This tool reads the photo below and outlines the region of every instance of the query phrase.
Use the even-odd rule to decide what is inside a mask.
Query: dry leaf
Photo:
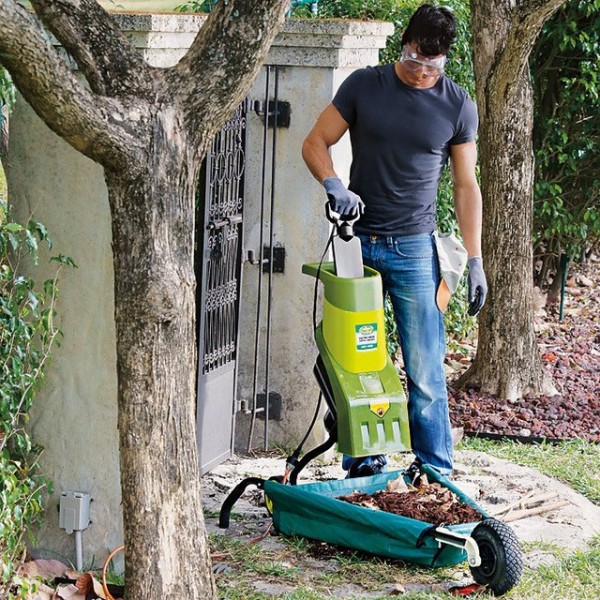
[[[20,576],[33,578],[38,577],[45,580],[48,580],[64,576],[68,568],[65,564],[57,560],[51,560],[39,559],[37,560],[32,560],[25,563],[20,567],[19,572]]]
[[[407,593],[407,591],[405,587],[401,584],[397,583],[388,591],[387,591],[386,595],[392,596],[403,595]]]
[[[78,589],[74,584],[69,584],[65,585],[60,585],[56,591],[55,598],[63,600],[85,600],[85,594],[81,594]]]
[[[75,584],[81,593],[85,595],[93,591],[96,596],[102,600],[106,600],[106,596],[102,587],[101,583],[90,573],[83,573],[77,580]]]
[[[402,493],[410,491],[402,475],[397,478],[389,481],[386,486],[386,490],[390,492]]]

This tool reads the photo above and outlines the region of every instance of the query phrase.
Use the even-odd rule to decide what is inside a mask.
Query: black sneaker
[[[387,464],[387,458],[383,455],[375,455],[377,456],[367,457],[364,459],[358,459],[353,463],[348,471],[347,478],[371,476],[385,472]]]
[[[405,471],[405,478],[409,484],[417,488],[420,482],[422,461],[418,458],[417,457]]]

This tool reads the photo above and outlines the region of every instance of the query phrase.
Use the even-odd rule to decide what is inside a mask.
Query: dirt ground
[[[521,519],[510,524],[521,543],[526,543],[524,564],[532,568],[553,562],[554,558],[551,552],[542,550],[544,543],[555,544],[570,550],[582,548],[593,535],[600,533],[600,508],[578,494],[566,485],[530,469],[476,451],[458,451],[456,458],[456,468],[452,481],[489,513],[493,513],[510,504],[529,496],[557,494],[550,502],[566,501],[566,505],[550,512]],[[227,530],[218,528],[218,511],[231,488],[248,476],[268,477],[283,474],[284,458],[267,456],[262,457],[236,457],[221,465],[203,478],[204,505],[207,512],[207,529],[211,534],[228,536],[241,541],[250,541],[266,530],[271,520],[263,504],[262,492],[251,486],[235,505],[232,513],[237,515]],[[320,463],[313,461],[302,473],[298,483],[344,477],[345,473],[338,462]],[[272,582],[271,578],[257,576],[251,586],[257,591],[274,595],[281,595],[289,591]],[[321,559],[313,557],[302,565],[303,569],[313,569],[315,573],[326,571],[328,562],[337,550],[332,547]],[[330,592],[336,597],[372,597],[374,592],[362,593],[355,589],[341,589]],[[391,457],[390,469],[402,469],[409,465],[413,455]],[[285,546],[281,536],[272,533],[259,543],[267,545],[270,549]],[[415,580],[404,586],[405,591],[425,589],[419,572],[415,571]],[[454,579],[465,583],[470,577],[466,563],[458,567]],[[389,584],[384,583],[375,595],[396,593]],[[538,549],[530,549],[535,542]]]
[[[452,382],[471,362],[475,349],[466,344],[464,350],[447,356],[450,413],[452,422],[471,433],[497,435],[525,440],[540,439],[560,440],[578,437],[593,442],[600,442],[600,322],[598,317],[600,302],[600,256],[593,255],[585,265],[573,265],[567,283],[563,319],[559,319],[559,306],[547,305],[547,295],[535,287],[535,326],[542,364],[556,387],[557,393],[551,396],[525,397],[508,402],[501,398],[482,393],[475,386],[462,390],[454,389]]]

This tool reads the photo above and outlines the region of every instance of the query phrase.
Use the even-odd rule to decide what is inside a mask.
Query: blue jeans
[[[430,233],[405,236],[376,236],[360,235],[364,264],[381,272],[384,292],[389,293],[393,305],[408,385],[408,412],[413,454],[424,463],[432,466],[444,475],[449,475],[453,467],[453,450],[444,365],[446,345],[443,317],[436,304],[435,298],[439,279],[439,269],[434,238]],[[349,465],[348,456],[344,464]]]

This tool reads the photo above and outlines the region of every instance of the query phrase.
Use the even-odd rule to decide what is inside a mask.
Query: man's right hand
[[[359,196],[346,188],[338,177],[328,177],[323,180],[323,185],[326,191],[329,202],[332,210],[342,216],[354,216],[362,214],[364,209],[364,204]]]

